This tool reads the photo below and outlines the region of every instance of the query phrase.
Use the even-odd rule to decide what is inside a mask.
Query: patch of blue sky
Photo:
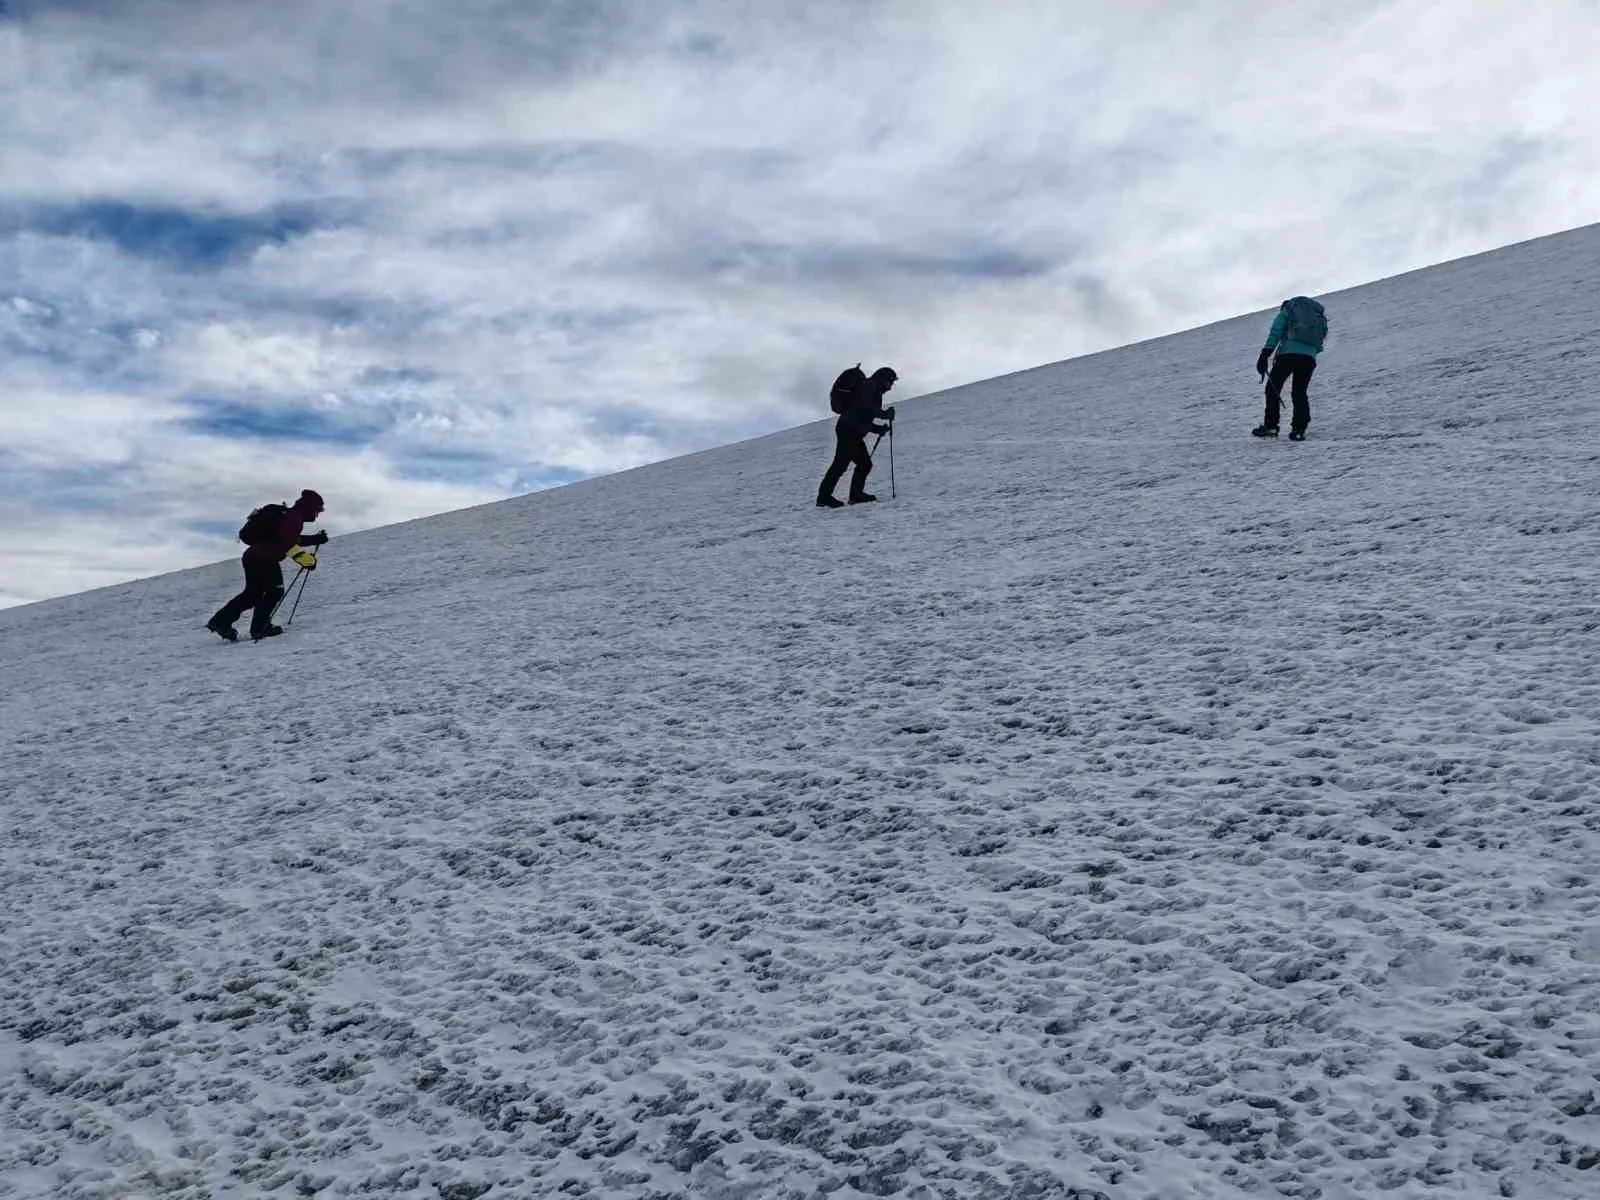
[[[184,428],[197,433],[223,438],[279,442],[286,441],[345,446],[365,445],[389,430],[392,422],[384,412],[368,409],[356,411],[326,408],[300,403],[255,403],[239,400],[215,399],[192,399],[187,402],[193,411],[181,423]]]
[[[13,456],[0,456],[0,492],[27,496],[30,509],[36,514],[93,513],[104,514],[109,505],[128,503],[130,497],[137,503],[140,468],[133,463],[103,462],[69,465],[41,464]]]
[[[393,470],[399,478],[413,482],[446,483],[484,485],[504,470],[504,463],[491,455],[477,451],[432,448],[424,450],[409,450],[393,462]]]
[[[174,207],[136,204],[117,200],[96,200],[73,204],[36,207],[22,216],[29,229],[54,235],[109,242],[127,254],[186,269],[205,270],[219,268],[249,255],[264,245],[283,243],[312,229],[318,223],[309,208],[287,208],[248,214],[208,212]]]

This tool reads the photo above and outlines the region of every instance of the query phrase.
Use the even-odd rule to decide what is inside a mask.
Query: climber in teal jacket
[[[1308,386],[1327,336],[1328,325],[1324,308],[1318,301],[1306,296],[1295,296],[1283,302],[1276,314],[1256,363],[1258,374],[1265,379],[1265,412],[1262,424],[1251,431],[1257,438],[1278,436],[1282,385],[1292,379],[1291,396],[1292,406],[1290,440],[1303,441],[1310,418]]]

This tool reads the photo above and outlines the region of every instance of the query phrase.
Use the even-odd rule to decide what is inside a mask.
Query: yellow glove
[[[312,551],[297,546],[290,550],[288,557],[303,569],[314,570],[318,563],[315,555]]]

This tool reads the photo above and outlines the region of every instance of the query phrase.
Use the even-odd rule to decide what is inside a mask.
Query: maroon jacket
[[[267,538],[248,547],[244,552],[245,557],[275,561],[282,561],[293,547],[300,544],[305,524],[308,518],[297,502],[284,513],[275,531]]]

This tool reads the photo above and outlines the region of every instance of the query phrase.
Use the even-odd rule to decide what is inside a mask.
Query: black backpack
[[[866,376],[859,363],[841,372],[835,381],[830,392],[830,408],[836,415],[845,413],[866,382]]]
[[[247,545],[253,546],[270,538],[276,533],[284,516],[289,510],[289,505],[278,503],[269,503],[253,510],[238,532],[238,539]]]

